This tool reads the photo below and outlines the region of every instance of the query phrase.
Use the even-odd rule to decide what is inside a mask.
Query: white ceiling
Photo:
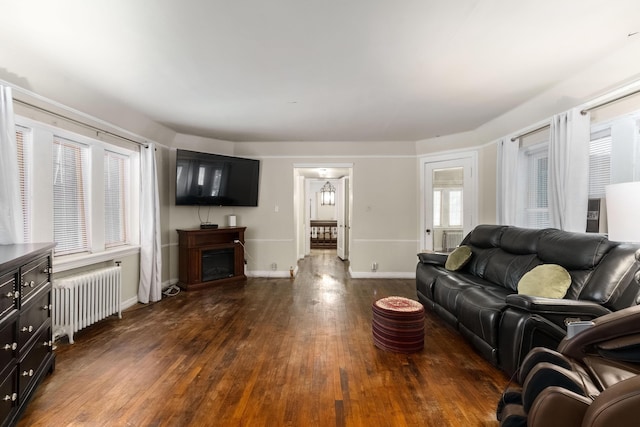
[[[69,104],[79,87],[86,87],[117,101],[179,132],[234,141],[372,141],[417,140],[472,130],[513,108],[629,42],[630,34],[640,30],[640,0],[180,0],[26,0],[1,2],[0,43],[10,43],[20,57],[0,58],[0,78],[10,77],[36,91],[41,87],[54,84],[68,86],[70,98],[56,101]],[[36,71],[66,76],[62,81],[35,80]]]

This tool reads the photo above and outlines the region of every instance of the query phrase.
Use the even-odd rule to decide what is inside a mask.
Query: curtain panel
[[[518,204],[519,184],[518,173],[520,156],[519,151],[520,139],[512,140],[511,134],[497,141],[498,147],[498,159],[497,163],[498,167],[497,176],[497,224],[504,225],[518,225]]]
[[[145,303],[159,301],[162,297],[162,284],[161,280],[162,260],[160,230],[160,215],[156,157],[155,152],[155,144],[151,143],[145,148],[141,148],[140,159],[141,166],[140,225],[140,279],[138,291],[138,302]]]
[[[0,154],[0,183],[0,244],[23,243],[23,216],[20,192],[20,181],[15,124],[12,94],[11,88],[0,85]]]
[[[590,114],[582,115],[579,109],[576,108],[553,116],[550,123],[548,195],[550,226],[556,228],[568,231],[585,232],[588,204],[589,147],[590,137]]]

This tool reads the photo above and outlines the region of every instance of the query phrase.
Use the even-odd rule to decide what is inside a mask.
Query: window
[[[449,226],[462,226],[462,190],[449,190]]]
[[[433,223],[434,227],[462,227],[462,189],[458,188],[439,188],[433,190]]]
[[[433,190],[433,224],[435,228],[441,226],[441,214],[442,206],[441,202],[442,194],[442,190]]]
[[[88,251],[89,245],[87,231],[88,226],[87,181],[86,177],[87,165],[87,147],[81,144],[58,137],[53,139],[53,175],[52,179],[53,191],[53,216],[54,240],[57,244],[54,250],[55,255],[69,254]]]
[[[105,229],[105,246],[110,247],[122,245],[126,244],[128,240],[127,217],[127,202],[128,198],[127,191],[129,164],[129,157],[105,149],[104,163]]]
[[[610,128],[592,133],[589,150],[589,199],[605,198],[605,186],[611,183],[611,161],[612,141]]]
[[[23,210],[25,219],[25,228],[30,235],[24,238],[26,242],[37,242],[52,241],[56,243],[54,250],[56,270],[62,271],[112,259],[117,254],[135,253],[138,249],[139,224],[140,164],[139,148],[119,141],[106,141],[72,132],[24,117],[16,116],[16,131],[21,178]]]
[[[543,146],[539,146],[525,151],[527,171],[526,186],[527,186],[525,206],[525,226],[531,228],[545,228],[550,226],[547,189],[548,185],[548,158],[547,143]]]
[[[20,191],[23,219],[23,236],[25,242],[31,242],[31,205],[30,174],[29,169],[31,152],[30,148],[31,136],[31,130],[20,126],[16,126],[16,134],[20,187]]]

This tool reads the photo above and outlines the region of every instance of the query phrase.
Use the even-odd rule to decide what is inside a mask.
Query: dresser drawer
[[[49,256],[44,256],[22,267],[21,272],[21,296],[22,304],[41,287],[49,282],[50,258]]]
[[[8,375],[0,380],[0,425],[5,425],[9,419],[14,417],[18,404],[17,371],[15,367],[8,373]]]
[[[21,351],[33,336],[37,333],[40,328],[51,316],[51,298],[50,285],[44,288],[38,294],[34,295],[32,299],[27,306],[24,306],[20,314],[18,324],[18,346]]]
[[[18,311],[14,311],[13,313],[7,316],[0,323],[0,367],[4,367],[9,365],[17,355],[18,351],[17,334]]]
[[[15,291],[15,279],[17,274],[17,270],[8,273],[0,276],[0,317],[4,315],[11,310],[17,307],[17,297]]]
[[[51,329],[49,324],[49,327],[42,329],[36,337],[34,343],[27,351],[18,364],[18,382],[19,398],[21,402],[34,386],[34,380],[41,375],[40,371],[52,350]]]

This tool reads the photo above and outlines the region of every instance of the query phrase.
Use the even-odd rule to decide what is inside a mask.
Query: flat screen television
[[[176,194],[175,201],[176,205],[243,206],[258,206],[259,170],[260,164],[259,160],[205,153],[178,149],[176,157]]]

